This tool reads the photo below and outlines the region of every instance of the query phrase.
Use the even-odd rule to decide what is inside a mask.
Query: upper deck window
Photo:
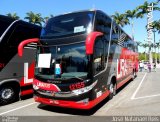
[[[67,36],[81,34],[85,33],[90,32],[92,31],[92,27],[93,23],[94,13],[92,12],[81,12],[77,13],[73,13],[59,16],[49,19],[48,23],[47,23],[45,28],[42,29],[41,38],[49,38],[63,36]]]

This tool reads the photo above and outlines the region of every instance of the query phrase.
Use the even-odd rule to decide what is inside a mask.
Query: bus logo
[[[24,84],[31,83],[33,82],[33,79],[29,79],[28,76],[28,70],[29,72],[28,67],[28,63],[24,63]]]

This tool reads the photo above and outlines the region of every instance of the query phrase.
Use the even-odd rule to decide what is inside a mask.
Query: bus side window
[[[104,34],[109,36],[110,35],[111,23],[111,19],[107,16],[106,15],[101,13],[97,13],[96,17],[97,15],[96,20],[95,27],[95,31],[99,31],[104,33]]]
[[[105,40],[104,43],[105,49],[104,47],[105,59],[105,64],[107,62],[108,56],[108,50],[109,44],[109,40]]]
[[[121,45],[122,40],[119,40],[119,36],[118,27],[114,24],[113,23],[112,34],[111,39],[111,43],[113,43]]]
[[[105,61],[104,56],[104,40],[101,38],[97,38],[95,42],[94,49],[94,54],[93,59],[94,57],[93,61],[94,67],[94,74],[96,74],[103,70],[104,70],[104,59]]]

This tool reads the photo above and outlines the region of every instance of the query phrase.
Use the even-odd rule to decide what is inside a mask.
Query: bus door
[[[95,41],[94,49],[93,54],[93,81],[97,81],[97,89],[99,89],[98,93],[97,91],[97,95],[98,95],[101,96],[103,91],[102,86],[104,86],[106,83],[106,79],[104,74],[105,72],[104,73],[105,65],[105,61],[104,46],[104,41],[103,37],[98,37]],[[99,96],[95,96],[97,97]]]

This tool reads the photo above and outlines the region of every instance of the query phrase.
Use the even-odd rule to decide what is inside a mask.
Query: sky
[[[105,13],[109,15],[113,15],[116,11],[120,13],[123,13],[128,10],[132,10],[136,8],[138,6],[144,3],[145,0],[0,0],[0,13],[1,15],[5,15],[8,13],[17,13],[18,16],[20,16],[20,18],[24,20],[24,18],[26,15],[26,13],[31,11],[35,13],[41,13],[42,15],[42,17],[50,16],[51,14],[55,16],[61,14],[74,11],[82,10],[86,10],[94,8],[97,9],[104,11]],[[145,28],[145,27],[147,23],[147,18],[146,16],[142,19],[134,19],[134,27],[135,39],[136,41],[140,41],[143,43],[145,43],[147,36],[147,32]],[[127,34],[132,35],[132,32],[131,25],[128,25],[124,27],[123,28]],[[153,20],[156,20],[160,19],[160,12],[153,12]],[[160,34],[155,33],[157,34],[155,35],[156,39],[156,43],[160,41]],[[143,48],[139,48],[139,51],[142,52],[145,50]],[[157,0],[148,0],[148,2],[152,2]],[[159,2],[159,6],[160,8],[160,4]]]

